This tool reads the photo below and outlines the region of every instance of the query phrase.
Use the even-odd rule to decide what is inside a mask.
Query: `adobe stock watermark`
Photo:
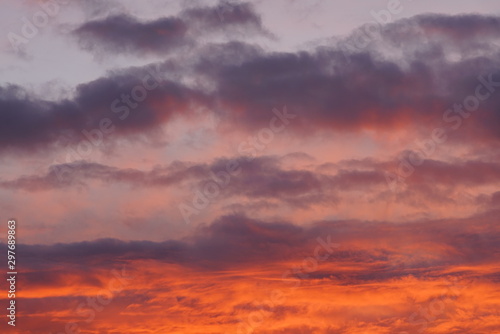
[[[59,14],[61,7],[59,6],[69,4],[70,0],[46,0],[38,4],[41,9],[37,11],[29,18],[25,16],[21,17],[22,25],[19,34],[11,31],[6,36],[15,52],[19,52],[24,44],[25,45],[38,35],[40,29],[45,28],[49,23],[51,18],[53,18]]]
[[[104,117],[99,120],[97,127],[90,129],[85,129],[81,130],[82,140],[72,147],[68,145],[65,150],[64,160],[56,159],[51,164],[54,171],[59,181],[64,182],[71,173],[73,166],[69,163],[84,160],[92,155],[94,149],[102,146],[104,142],[105,137],[113,133],[120,122],[126,120],[133,111],[139,107],[141,103],[147,99],[148,93],[160,87],[163,80],[159,74],[158,68],[154,69],[146,68],[147,75],[144,75],[140,83],[131,88],[129,92],[123,93],[111,102],[110,108],[111,113],[117,114],[118,121],[112,119],[112,117]],[[69,138],[65,141],[70,142]]]
[[[79,304],[75,310],[78,315],[83,318],[81,322],[88,324],[92,322],[96,317],[96,312],[102,312],[106,306],[110,304],[117,294],[124,290],[133,278],[134,277],[128,275],[128,271],[123,267],[120,272],[114,268],[111,272],[114,277],[109,281],[107,287],[98,292],[95,297],[87,297],[86,301]],[[66,323],[64,332],[60,332],[55,334],[75,334],[80,333],[80,326],[78,322],[70,322]]]
[[[347,56],[354,52],[359,52],[367,48],[370,43],[383,37],[381,37],[382,26],[394,21],[394,17],[401,14],[404,9],[404,6],[401,0],[389,0],[386,5],[386,9],[377,10],[371,10],[370,14],[374,20],[363,25],[360,29],[355,31],[353,35],[338,44],[348,63],[352,60]],[[415,21],[411,21],[411,24],[416,25]],[[405,0],[405,2],[410,2],[413,0]]]
[[[293,286],[289,287],[286,291],[290,292],[300,287],[303,279],[309,278],[311,273],[317,271],[320,263],[328,260],[336,248],[340,247],[341,244],[333,243],[329,234],[325,241],[320,236],[316,239],[318,243],[313,252],[312,256],[305,258],[300,265],[294,267],[283,272],[281,279],[286,284],[292,283]],[[287,298],[286,292],[281,289],[274,289],[269,293],[269,298],[259,303],[259,309],[248,314],[245,320],[240,320],[237,330],[237,334],[251,334],[259,327],[275,312],[277,306],[285,302]]]
[[[457,277],[453,277],[449,283],[446,290],[438,297],[436,297],[423,305],[418,305],[418,311],[411,314],[407,320],[410,325],[420,327],[413,333],[423,333],[429,326],[433,322],[445,314],[447,307],[460,296],[462,290],[465,289],[465,286],[459,285]],[[398,334],[411,334],[409,331],[402,331]]]
[[[422,141],[414,140],[416,149],[411,151],[407,156],[401,156],[397,158],[400,162],[396,170],[392,172],[385,171],[386,181],[391,191],[398,192],[405,188],[406,180],[415,172],[415,168],[423,164],[426,158],[430,157],[436,150],[438,146],[443,144],[447,141],[449,132],[458,130],[462,125],[464,120],[469,118],[473,113],[479,109],[480,105],[490,98],[500,87],[500,72],[496,71],[486,76],[480,75],[478,78],[479,83],[475,88],[474,93],[465,97],[461,103],[456,103],[451,107],[444,111],[441,120],[445,123],[445,127],[434,128],[430,134],[429,138]],[[492,76],[495,74],[499,75],[497,80]]]
[[[196,190],[190,203],[186,202],[179,204],[178,208],[186,224],[190,223],[192,217],[198,215],[212,203],[220,195],[222,190],[227,187],[233,177],[237,176],[241,171],[241,160],[251,160],[257,156],[259,152],[262,152],[274,139],[276,134],[283,132],[292,119],[294,119],[297,115],[288,112],[287,106],[284,106],[282,112],[275,108],[272,111],[275,116],[269,121],[269,126],[261,129],[253,136],[248,137],[248,139],[240,143],[238,147],[238,152],[242,157],[228,161],[224,169],[216,172],[211,171],[209,176],[211,180],[205,182],[202,187]]]

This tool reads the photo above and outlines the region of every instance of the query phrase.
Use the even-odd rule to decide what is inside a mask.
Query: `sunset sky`
[[[7,254],[7,220],[17,219],[17,262],[16,327],[10,326],[4,310],[0,332],[22,334],[419,334],[500,334],[500,2],[496,0],[467,1],[393,0],[260,0],[246,1],[178,0],[2,0],[0,14],[3,38],[0,43],[0,247]],[[0,300],[3,310],[9,306],[8,287],[4,278]]]

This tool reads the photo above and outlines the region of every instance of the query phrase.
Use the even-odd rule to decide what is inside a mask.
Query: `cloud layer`
[[[39,87],[8,82],[0,83],[0,210],[19,220],[19,333],[190,333],[323,334],[496,333],[500,327],[499,263],[500,157],[499,133],[500,119],[500,17],[493,15],[469,14],[452,15],[427,13],[381,24],[373,22],[359,27],[342,37],[324,30],[324,38],[296,48],[278,48],[281,36],[270,29],[262,11],[267,2],[186,2],[178,6],[152,1],[153,11],[140,11],[132,1],[68,5],[66,14],[51,18],[52,28],[41,29],[29,46],[47,43],[47,54],[79,58],[95,65],[75,70],[75,85],[56,80]],[[5,68],[6,75],[17,69]],[[272,27],[286,24],[278,20]]]

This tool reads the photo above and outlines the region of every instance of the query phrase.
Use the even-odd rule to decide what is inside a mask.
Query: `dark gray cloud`
[[[148,53],[160,51],[167,52],[172,49],[179,47],[187,42],[187,26],[181,19],[175,18],[165,18],[145,23],[141,23],[134,18],[129,16],[122,15],[118,16],[107,17],[106,19],[88,22],[76,29],[74,33],[78,36],[80,46],[85,49],[92,51],[103,50],[109,52],[132,53]]]
[[[268,123],[272,116],[272,109],[286,104],[293,113],[300,116],[289,126],[302,133],[315,132],[318,128],[348,131],[357,131],[364,129],[390,130],[407,126],[427,129],[439,126],[455,129],[467,121],[473,128],[461,138],[482,137],[497,138],[499,119],[498,106],[500,99],[500,78],[497,41],[500,35],[494,28],[498,21],[498,17],[486,17],[478,15],[457,16],[435,15],[426,15],[400,21],[383,27],[383,32],[369,39],[370,43],[362,47],[345,47],[343,43],[319,46],[315,49],[306,51],[258,54],[247,58],[242,63],[228,64],[211,53],[209,57],[202,57],[197,67],[199,74],[217,83],[216,95],[220,104],[228,109],[226,120],[254,130]],[[444,118],[445,112],[455,104],[462,104],[462,115],[455,111]],[[486,31],[488,36],[479,43],[475,36],[482,31]],[[481,112],[470,112],[466,109],[471,105]],[[477,32],[466,31],[462,26],[469,27]],[[230,112],[237,107],[238,113]],[[474,100],[466,100],[470,95]],[[406,25],[413,28],[405,30]]]
[[[88,180],[96,180],[106,183],[121,183],[128,184],[132,186],[151,187],[165,187],[181,183],[187,180],[195,178],[200,178],[209,173],[209,168],[205,165],[190,165],[179,162],[177,162],[165,167],[158,167],[146,172],[133,169],[122,169],[85,161],[77,161],[72,163],[50,166],[46,174],[40,175],[23,176],[15,180],[0,182],[3,187],[11,189],[16,189],[28,191],[39,191],[63,188],[80,185],[86,185]]]
[[[290,112],[297,116],[288,128],[304,136],[315,134],[318,129],[355,132],[370,129],[385,131],[407,127],[417,128],[427,135],[431,128],[441,126],[450,131],[462,127],[461,136],[450,134],[450,140],[498,143],[500,93],[499,50],[494,41],[500,37],[496,27],[499,18],[476,15],[459,16],[424,15],[387,25],[374,44],[362,48],[346,49],[340,44],[320,46],[312,51],[269,53],[256,46],[237,41],[227,43],[204,45],[198,52],[166,61],[160,65],[164,79],[172,71],[175,77],[163,81],[160,87],[148,92],[148,97],[137,109],[126,107],[123,101],[114,106],[123,111],[115,113],[110,111],[112,102],[133,89],[147,73],[142,69],[125,69],[77,87],[74,98],[53,102],[26,93],[22,88],[5,85],[0,88],[0,149],[38,148],[57,143],[63,131],[69,130],[69,141],[75,143],[83,139],[80,132],[86,128],[96,128],[103,117],[127,117],[119,122],[116,133],[124,136],[153,132],[159,125],[169,122],[176,115],[192,116],[194,107],[203,107],[217,114],[222,123],[235,131],[254,131],[268,125],[273,116],[272,109],[287,105]],[[105,33],[118,34],[116,47],[128,48],[138,42],[169,47],[183,31],[182,19],[162,19],[149,23],[138,23],[130,18],[113,16],[108,19],[112,29],[102,28]],[[234,22],[260,22],[248,5],[242,4],[231,12],[226,13],[225,25]],[[217,9],[193,8],[183,11],[181,17],[204,17],[209,26],[216,25]],[[133,29],[137,41],[119,42],[127,29]],[[379,49],[385,45],[395,50],[391,58]],[[482,32],[487,36],[479,45],[475,36]],[[419,28],[419,33],[401,28],[408,25]],[[195,75],[201,83],[186,84]],[[468,111],[469,106],[477,102],[477,111]],[[453,110],[455,104],[462,105],[460,110]],[[172,33],[158,34],[164,28]],[[141,27],[137,30],[128,26],[135,24]],[[108,36],[112,47],[115,39]],[[169,39],[164,43],[159,42],[163,38]],[[484,101],[476,99],[480,94]]]
[[[102,51],[106,52],[142,55],[155,53],[166,54],[180,47],[188,45],[193,46],[200,37],[211,33],[224,32],[229,35],[233,35],[238,31],[240,37],[257,34],[262,35],[269,35],[263,27],[260,17],[254,10],[250,3],[243,3],[226,4],[222,2],[212,7],[196,7],[185,9],[177,16],[165,17],[151,21],[144,22],[125,14],[109,16],[105,18],[84,23],[73,32],[78,39],[80,46],[84,49],[95,52]]]
[[[21,87],[11,85],[0,88],[0,151],[33,150],[44,148],[53,145],[77,144],[93,136],[96,138],[95,131],[100,132],[100,137],[126,136],[152,132],[161,124],[169,120],[176,115],[191,116],[193,111],[189,108],[205,100],[204,94],[180,84],[163,78],[161,73],[149,66],[141,68],[130,68],[76,87],[74,97],[69,99],[54,102],[44,100],[29,93]]]
[[[202,191],[210,184],[220,189],[220,198],[236,198],[243,197],[255,201],[248,205],[260,208],[268,207],[278,203],[284,203],[297,208],[307,208],[313,205],[337,205],[341,200],[341,193],[353,191],[362,191],[383,200],[389,200],[387,172],[398,172],[401,164],[401,160],[378,161],[370,159],[343,161],[336,164],[320,165],[311,169],[289,168],[284,166],[289,156],[264,156],[252,159],[243,156],[231,158],[221,158],[208,163],[175,162],[165,166],[157,166],[150,170],[125,169],[84,161],[49,166],[47,172],[37,175],[28,175],[9,180],[0,180],[0,187],[8,189],[33,192],[68,188],[76,186],[92,186],[96,181],[102,184],[124,184],[134,188],[179,187],[176,189],[198,189]],[[441,203],[454,203],[450,194],[465,187],[481,187],[500,183],[500,163],[477,160],[458,160],[451,162],[429,159],[423,159],[421,165],[415,166],[412,174],[402,180],[406,188],[400,192],[395,200],[415,206],[426,206],[425,199]],[[484,195],[476,200],[482,203],[496,203],[495,198]],[[228,172],[227,167],[230,164],[238,168],[236,173]],[[193,198],[186,198],[189,203]]]
[[[50,268],[61,270],[69,264],[76,270],[90,266],[98,267],[138,260],[156,260],[206,270],[217,270],[267,264],[296,259],[299,265],[304,258],[312,256],[318,245],[324,245],[321,254],[327,254],[328,248],[332,251],[327,261],[353,263],[367,268],[361,272],[354,270],[341,272],[345,281],[381,280],[408,275],[431,276],[440,274],[443,266],[496,263],[500,256],[500,250],[498,246],[499,231],[494,217],[498,215],[498,210],[484,212],[469,218],[457,219],[427,220],[409,223],[366,222],[353,220],[345,221],[324,221],[313,223],[307,227],[297,226],[284,221],[260,221],[241,215],[222,216],[209,225],[202,225],[190,236],[178,241],[153,242],[147,241],[124,241],[113,239],[106,239],[68,244],[42,245],[21,245],[20,255],[27,272],[41,270],[45,272]],[[310,278],[329,277],[334,278],[341,273],[320,271]],[[92,284],[92,277],[82,278]],[[416,248],[421,249],[418,255],[414,252]]]

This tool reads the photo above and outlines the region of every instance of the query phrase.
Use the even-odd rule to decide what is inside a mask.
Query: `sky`
[[[3,36],[0,48],[0,247],[7,252],[8,220],[15,218],[18,268],[16,326],[9,325],[2,313],[1,333],[99,334],[228,333],[243,334],[476,334],[500,332],[500,109],[500,5],[497,0],[467,1],[394,0],[380,1],[275,0],[271,1],[132,0],[2,0],[0,18]],[[8,307],[10,298],[2,292],[0,303]]]

